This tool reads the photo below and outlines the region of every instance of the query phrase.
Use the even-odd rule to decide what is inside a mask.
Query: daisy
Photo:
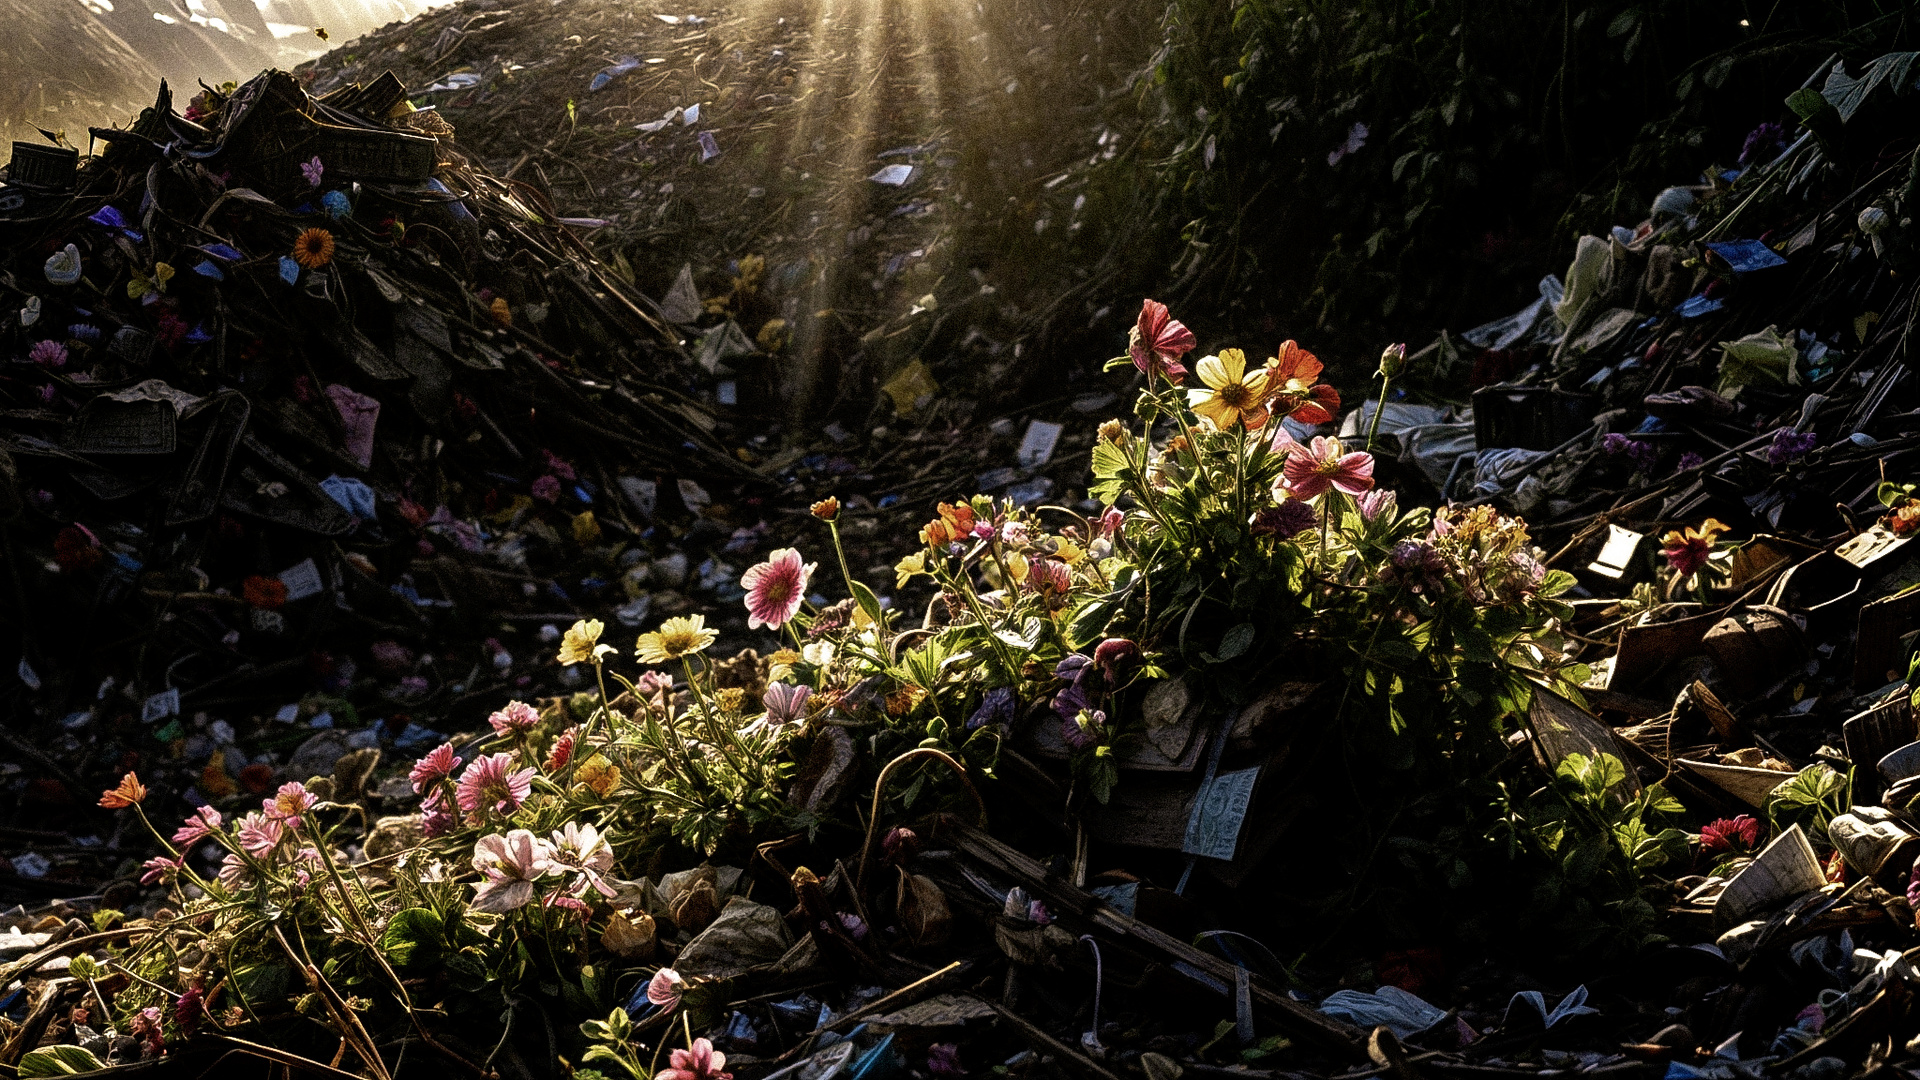
[[[788,548],[773,551],[766,562],[750,567],[739,582],[746,593],[745,604],[749,612],[749,629],[764,627],[778,629],[793,619],[803,601],[808,584],[817,564],[804,564],[797,549]]]
[[[308,269],[318,269],[330,263],[336,250],[333,235],[327,230],[315,227],[304,230],[295,241],[291,257],[301,266]]]
[[[663,622],[657,631],[642,635],[636,640],[636,657],[641,663],[658,664],[693,655],[705,650],[717,637],[717,632],[705,628],[704,615],[696,615],[672,618]]]
[[[1172,319],[1166,305],[1150,299],[1145,299],[1135,327],[1130,331],[1129,352],[1134,365],[1145,374],[1160,373],[1176,385],[1184,379],[1187,369],[1177,361],[1198,344],[1194,334],[1180,322]]]
[[[1188,390],[1189,407],[1217,429],[1226,430],[1239,423],[1249,430],[1264,426],[1270,415],[1265,403],[1269,375],[1265,368],[1247,372],[1244,352],[1237,349],[1224,349],[1216,356],[1203,357],[1197,365],[1197,372],[1205,387]]]
[[[490,714],[488,720],[497,735],[505,736],[523,733],[540,723],[540,716],[533,706],[519,701],[511,701],[502,709]]]
[[[469,814],[489,809],[502,813],[510,813],[518,808],[530,793],[534,768],[512,771],[513,758],[505,752],[476,758],[464,771],[458,783],[456,795],[460,809]]]

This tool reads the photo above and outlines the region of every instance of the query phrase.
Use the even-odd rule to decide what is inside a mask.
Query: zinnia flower
[[[685,982],[678,972],[671,968],[663,967],[654,974],[647,985],[646,994],[647,1000],[653,1005],[669,1010],[678,1005],[684,991]]]
[[[1250,430],[1264,426],[1270,415],[1265,403],[1269,378],[1268,370],[1258,369],[1248,373],[1244,353],[1237,349],[1223,349],[1218,355],[1201,358],[1196,370],[1205,387],[1188,390],[1189,404],[1193,411],[1217,429],[1225,430],[1239,424]]]
[[[552,847],[548,842],[523,829],[513,829],[505,835],[494,834],[482,837],[475,844],[472,866],[487,879],[476,886],[476,894],[471,905],[474,910],[498,914],[514,910],[533,900],[534,882],[553,870]]]
[[[1280,480],[1276,484],[1275,499],[1280,502],[1288,492],[1296,499],[1309,499],[1335,489],[1352,496],[1359,496],[1373,487],[1373,457],[1365,452],[1346,453],[1336,437],[1314,436],[1310,447],[1301,445],[1282,429],[1275,441],[1274,451],[1287,453]]]
[[[297,822],[305,811],[318,804],[319,799],[300,782],[290,782],[281,786],[275,795],[262,801],[263,810],[268,816],[288,823]]]
[[[747,594],[744,601],[749,613],[748,625],[750,629],[768,628],[777,629],[789,622],[797,612],[805,596],[805,591],[817,564],[805,564],[797,549],[788,548],[773,551],[766,562],[749,567],[739,582]]]
[[[1135,366],[1141,371],[1150,375],[1157,372],[1176,385],[1184,379],[1187,370],[1178,360],[1197,345],[1197,340],[1192,332],[1177,320],[1173,320],[1166,305],[1150,299],[1145,299],[1135,327],[1130,332],[1129,352]]]
[[[1715,549],[1717,534],[1731,530],[1728,526],[1710,517],[1699,526],[1669,532],[1662,538],[1663,552],[1673,570],[1682,578],[1690,577],[1704,566]]]
[[[1745,814],[1732,818],[1718,819],[1703,826],[1700,833],[1700,847],[1703,852],[1729,852],[1737,849],[1751,850],[1756,846],[1759,833],[1759,822],[1754,818]]]
[[[706,649],[717,637],[717,632],[705,628],[703,614],[672,618],[663,622],[657,631],[642,635],[636,640],[636,656],[641,663],[658,664],[696,654]]]
[[[415,762],[409,773],[413,791],[417,794],[453,775],[464,760],[455,754],[450,743],[444,743]]]
[[[674,1049],[671,1054],[671,1066],[656,1075],[655,1080],[731,1080],[733,1074],[722,1071],[726,1058],[725,1054],[715,1050],[709,1040],[703,1037],[694,1040],[691,1049]]]
[[[116,787],[103,793],[97,805],[109,809],[118,809],[130,807],[143,802],[148,793],[147,789],[138,779],[135,773],[127,772]]]
[[[174,843],[182,845],[193,845],[219,829],[223,823],[223,817],[218,810],[210,806],[200,806],[175,833],[172,838]]]
[[[1315,382],[1325,367],[1315,356],[1289,339],[1282,344],[1276,357],[1269,359],[1266,365],[1269,377],[1267,386],[1273,409],[1283,416],[1304,424],[1316,425],[1332,421],[1340,405],[1339,393],[1333,387]]]
[[[292,252],[292,258],[301,266],[307,269],[317,269],[325,266],[332,260],[335,250],[334,238],[328,230],[316,227],[304,230],[296,240]]]
[[[184,858],[153,857],[143,863],[144,873],[140,879],[141,885],[151,885],[157,882],[171,884],[184,864]]]
[[[540,723],[540,716],[533,706],[519,701],[511,701],[502,709],[494,712],[487,718],[496,734],[502,736],[524,733]],[[613,650],[608,646],[608,652]]]
[[[783,727],[805,717],[805,703],[812,692],[812,687],[777,682],[769,684],[762,699],[766,709],[766,725],[771,728]]]
[[[279,819],[260,812],[252,812],[238,819],[236,826],[236,838],[242,849],[256,858],[264,858],[278,845],[285,835],[284,823]]]
[[[533,497],[551,504],[556,502],[561,492],[560,480],[555,475],[547,474],[535,479],[532,483],[530,490]]]
[[[598,640],[605,627],[602,621],[595,619],[577,621],[565,633],[556,660],[563,665],[597,662],[600,658],[613,652],[612,646],[598,645]]]
[[[535,769],[512,770],[513,758],[505,752],[476,758],[463,772],[457,786],[456,797],[461,811],[472,814],[488,809],[501,813],[510,813],[518,808],[530,793]]]

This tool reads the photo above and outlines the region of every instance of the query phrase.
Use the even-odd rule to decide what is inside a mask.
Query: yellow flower
[[[600,658],[613,652],[612,647],[598,644],[598,640],[604,629],[604,624],[599,620],[579,620],[565,634],[556,660],[563,665],[582,663],[597,663]]]
[[[905,588],[911,578],[926,574],[926,552],[920,551],[905,557],[895,564],[894,569],[896,573],[896,589]]]
[[[584,546],[599,542],[602,532],[593,511],[587,510],[572,519],[572,532],[576,541]]]
[[[1018,551],[1010,550],[1006,552],[1005,559],[1008,573],[1015,584],[1024,583],[1029,575],[1030,571],[1030,564],[1024,555]]]
[[[704,615],[696,614],[691,616],[671,618],[662,623],[657,631],[642,635],[636,641],[636,657],[643,663],[658,664],[696,654],[707,648],[717,638],[717,632],[705,628]]]
[[[303,268],[317,269],[331,263],[335,250],[335,242],[331,232],[320,228],[307,228],[297,238],[291,255]]]
[[[802,661],[802,655],[797,651],[787,648],[783,648],[773,653],[769,658],[769,669],[767,678],[768,682],[778,682],[786,680],[794,664]]]
[[[1238,423],[1251,430],[1264,426],[1270,414],[1264,403],[1269,375],[1263,367],[1248,373],[1244,353],[1237,349],[1224,349],[1216,356],[1203,357],[1197,365],[1197,374],[1206,387],[1189,390],[1189,404],[1193,411],[1217,429],[1225,430]]]
[[[621,771],[619,767],[609,762],[603,757],[597,754],[586,761],[580,764],[575,775],[577,782],[584,785],[602,797],[610,795],[620,783]]]

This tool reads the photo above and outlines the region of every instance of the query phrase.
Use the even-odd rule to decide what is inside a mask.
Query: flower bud
[[[1379,374],[1387,378],[1397,377],[1404,368],[1406,352],[1406,347],[1403,342],[1389,346],[1383,350],[1379,363]]]
[[[1111,419],[1099,425],[1098,434],[1102,441],[1124,446],[1127,438],[1127,432],[1125,426],[1117,419]]]
[[[812,503],[810,507],[811,514],[818,519],[828,522],[836,521],[840,511],[840,504],[837,497],[831,496],[823,500]]]

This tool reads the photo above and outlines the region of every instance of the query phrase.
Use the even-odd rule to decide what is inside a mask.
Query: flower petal
[[[1229,375],[1224,356],[1210,355],[1199,360],[1196,370],[1199,377],[1205,385],[1217,390],[1239,379],[1238,374]]]

